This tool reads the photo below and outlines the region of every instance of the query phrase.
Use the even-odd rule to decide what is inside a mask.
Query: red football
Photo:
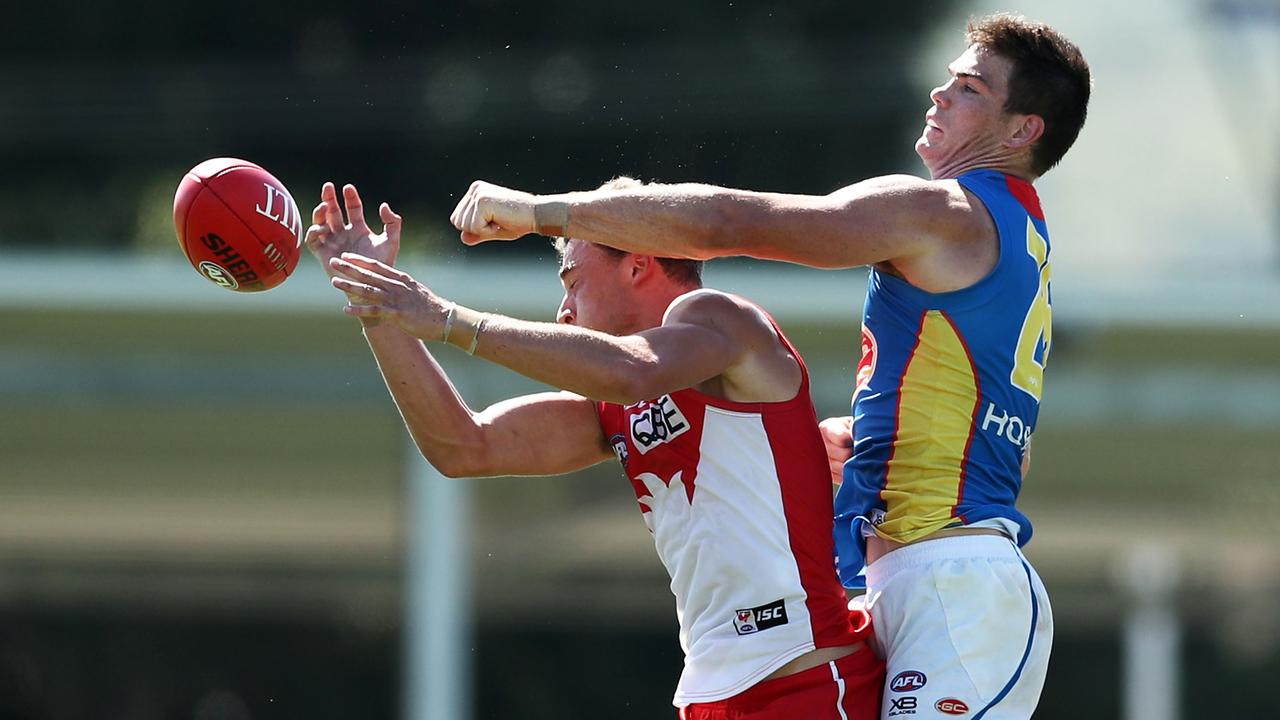
[[[174,222],[181,247],[194,268],[213,283],[230,290],[242,292],[263,291],[279,285],[289,276],[298,263],[304,228],[303,221],[295,201],[282,183],[263,168],[251,162],[234,158],[214,158],[200,163],[187,173],[178,186],[174,201]]]

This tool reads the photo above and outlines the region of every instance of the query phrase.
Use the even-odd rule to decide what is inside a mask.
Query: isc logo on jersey
[[[787,624],[788,620],[784,600],[780,599],[771,603],[753,608],[736,610],[734,620],[735,629],[738,635],[748,635],[774,627]]]
[[[690,424],[670,395],[665,395],[653,401],[636,405],[636,409],[630,418],[630,430],[633,443],[641,455],[661,444],[671,441],[690,430]]]

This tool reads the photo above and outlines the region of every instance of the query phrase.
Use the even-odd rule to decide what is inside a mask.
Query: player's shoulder
[[[928,224],[936,220],[954,219],[972,211],[970,197],[956,179],[930,179],[908,174],[893,174],[869,178],[837,190],[831,195],[838,199],[861,200],[875,198],[877,207],[895,217],[905,218],[915,223]]]
[[[675,320],[686,319],[692,316],[736,316],[744,313],[753,314],[760,312],[757,306],[741,297],[733,294],[711,288],[704,287],[691,290],[675,298],[668,307],[664,320],[668,319]]]
[[[911,179],[905,180],[897,186],[899,191],[908,201],[921,230],[929,235],[947,243],[984,237],[990,223],[987,210],[981,199],[955,178],[927,179],[910,176],[898,176]]]
[[[844,187],[835,192],[864,191],[872,191],[908,197],[917,196],[926,197],[951,193],[960,186],[954,179],[932,179],[910,174],[903,173],[882,175],[868,178]]]
[[[699,288],[680,295],[669,305],[663,320],[664,324],[680,322],[713,326],[724,332],[738,335],[754,332],[772,332],[772,323],[761,307],[740,296],[710,288]]]

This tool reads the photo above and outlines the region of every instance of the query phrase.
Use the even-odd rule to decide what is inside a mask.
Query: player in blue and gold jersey
[[[872,268],[862,324],[863,349],[853,401],[856,435],[852,459],[845,465],[839,510],[848,532],[841,556],[842,578],[852,585],[863,565],[863,550],[853,539],[872,530],[853,526],[866,521],[878,536],[906,544],[951,527],[988,527],[1024,544],[1032,532],[1029,520],[1014,506],[1021,484],[1022,467],[1038,415],[1045,366],[1051,344],[1050,246],[1043,214],[1034,188],[1025,180],[993,170],[981,169],[963,173],[956,182],[983,205],[996,225],[999,253],[991,273],[967,288],[941,293],[926,292],[892,273]]]
[[[840,575],[848,586],[862,585],[888,669],[882,718],[1029,718],[1039,700],[1052,640],[1052,616],[1043,584],[1019,550],[1031,536],[1031,523],[1016,507],[1052,345],[1049,234],[1033,181],[1054,166],[1074,143],[1085,121],[1091,81],[1087,63],[1076,46],[1049,26],[1002,13],[973,20],[967,30],[968,47],[948,68],[948,79],[934,90],[916,150],[931,178],[903,175],[870,178],[823,196],[754,192],[699,184],[649,185],[635,189],[538,196],[476,181],[451,216],[465,243],[515,239],[529,233],[567,234],[634,252],[701,259],[738,254],[826,268],[872,266],[861,326],[863,349],[851,418],[824,422],[830,455],[842,463],[843,484],[836,498],[836,544]]]

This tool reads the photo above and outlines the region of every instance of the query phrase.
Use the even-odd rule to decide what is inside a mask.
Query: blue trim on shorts
[[[1019,679],[1031,652],[1038,619],[1038,601],[1030,569],[1026,561],[1022,559],[1022,565],[1027,576],[1031,599],[1031,626],[1024,654],[1014,674],[994,699],[974,716],[973,720],[980,720],[988,711],[1002,700],[1013,688]]]

